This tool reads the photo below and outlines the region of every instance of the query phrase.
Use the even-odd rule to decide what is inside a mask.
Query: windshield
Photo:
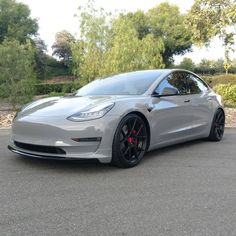
[[[140,95],[146,92],[147,90],[154,81],[160,76],[162,72],[160,71],[141,71],[137,72],[133,72],[116,75],[112,76],[102,79],[98,79],[90,83],[78,90],[76,94],[76,96],[100,95]]]

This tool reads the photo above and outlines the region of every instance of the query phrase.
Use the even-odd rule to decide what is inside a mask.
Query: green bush
[[[17,41],[4,41],[0,46],[0,97],[3,98],[12,105],[13,109],[19,104],[23,104],[31,100],[34,95],[34,87],[36,79],[36,75],[33,69],[34,57],[34,51],[32,50],[32,46],[30,42],[28,42],[25,44],[21,44]]]
[[[72,93],[79,89],[81,87],[78,82],[72,82],[70,83],[66,83],[48,84],[44,83],[38,84],[35,86],[36,90],[36,95],[42,95],[49,94],[54,92],[55,93],[64,93],[64,94],[68,93]]]
[[[233,66],[229,68],[229,73],[231,73],[236,74],[236,66]]]
[[[63,92],[58,93],[60,92],[52,92],[48,94],[48,97],[58,97],[65,96],[67,95]]]
[[[233,84],[220,84],[218,85],[217,85],[213,88],[215,92],[216,92],[222,96],[224,101],[225,106],[234,107],[236,107],[236,84],[232,85]]]
[[[45,79],[48,80],[55,77],[60,76],[66,76],[71,74],[68,68],[62,64],[58,63],[58,66],[51,66],[47,65],[46,68],[46,74]]]
[[[44,79],[48,80],[55,77],[60,76],[66,76],[71,74],[70,69],[63,64],[63,63],[56,60],[55,58],[51,57],[47,57],[46,70],[45,78]]]
[[[65,84],[45,84],[41,83],[43,84],[38,84],[35,86],[36,90],[36,95],[40,95],[49,94],[52,92],[62,92],[63,86]]]

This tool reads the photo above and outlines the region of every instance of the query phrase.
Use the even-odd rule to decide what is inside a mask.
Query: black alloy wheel
[[[222,109],[218,109],[215,114],[212,124],[211,131],[209,137],[210,140],[213,141],[220,141],[223,137],[224,133],[225,121],[225,115]]]
[[[116,165],[116,166],[128,168],[136,165],[140,162],[144,155],[147,149],[148,140],[148,136],[147,129],[146,125],[142,118],[135,114],[131,114],[123,118],[118,127],[116,131],[115,136],[113,141],[113,145],[112,164]]]

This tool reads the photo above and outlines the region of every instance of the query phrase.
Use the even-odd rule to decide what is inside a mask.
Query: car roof
[[[148,70],[141,70],[129,72],[124,73],[124,74],[128,73],[126,74],[130,73],[129,74],[131,73],[136,74],[147,74],[155,76],[155,74],[158,75],[165,73],[171,73],[169,72],[173,71],[173,69],[152,69]]]
[[[147,74],[151,76],[155,76],[156,73],[157,77],[158,75],[159,77],[161,72],[161,75],[166,75],[172,73],[170,72],[179,71],[188,72],[194,74],[193,72],[183,69],[179,68],[176,68],[172,69],[158,69],[142,70],[134,71],[122,73],[120,74]]]
[[[155,77],[156,74],[157,78],[161,78],[166,76],[175,71],[179,71],[186,72],[193,74],[195,74],[198,78],[199,76],[192,72],[184,69],[179,68],[175,68],[173,69],[158,69],[140,70],[127,72],[123,72],[115,74],[105,77],[103,78],[114,77],[112,76],[127,75],[136,75],[138,76],[147,75],[151,77]]]
[[[198,78],[199,76],[192,72],[184,69],[178,68],[174,69],[161,69],[147,70],[143,70],[131,72],[127,72],[129,73],[140,74],[138,75],[144,74],[144,75],[146,74],[151,76],[155,76],[155,74],[157,75],[157,79],[156,80],[144,94],[146,95],[150,95],[156,87],[162,80],[163,79],[171,73],[176,71],[187,72],[197,76]]]

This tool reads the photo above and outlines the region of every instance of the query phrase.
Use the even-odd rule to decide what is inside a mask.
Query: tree
[[[104,60],[103,67],[100,74],[105,75],[115,73],[125,72],[134,70],[147,69],[162,68],[164,66],[161,54],[164,48],[163,43],[161,39],[157,40],[152,34],[147,35],[144,39],[139,39],[138,33],[131,22],[126,18],[119,18],[113,22],[112,31],[113,36],[112,39],[111,46],[104,56]]]
[[[127,19],[117,20],[113,21],[112,31],[112,35],[109,50],[105,53],[103,66],[101,74],[103,75],[136,70],[138,66],[139,43],[137,31],[135,29],[130,23]]]
[[[214,61],[212,60],[210,60],[203,58],[199,64],[200,67],[208,69],[209,68],[213,68]]]
[[[90,82],[100,75],[100,71],[102,67],[103,63],[103,52],[99,50],[99,48],[94,45],[84,41],[77,41],[76,43],[72,45],[73,66],[73,73],[77,76],[79,77],[81,84],[86,84]]]
[[[184,57],[182,61],[179,65],[178,67],[188,70],[193,71],[195,67],[195,65],[191,58]]]
[[[38,79],[45,79],[46,74],[47,60],[47,56],[46,51],[47,53],[47,47],[44,41],[40,38],[35,38],[33,41],[33,45],[35,49],[35,57],[34,55],[35,63],[35,69],[37,76]]]
[[[216,73],[216,68],[214,66],[215,61],[206,59],[204,59],[206,58],[202,59],[200,63],[195,67],[195,72],[201,74],[210,74],[212,75]]]
[[[119,16],[119,18],[127,20],[131,22],[132,22],[133,26],[137,32],[138,34],[138,38],[141,39],[142,39],[148,35],[146,34],[149,34],[151,30],[150,29],[150,24],[149,24],[147,15],[143,12],[143,11],[139,10],[135,12],[129,12],[126,14],[121,13]]]
[[[140,11],[134,13],[120,14],[115,17],[101,9],[97,11],[93,6],[93,1],[89,1],[86,8],[80,8],[80,37],[72,47],[72,51],[75,75],[79,76],[83,83],[89,82],[99,76],[103,76],[113,73],[123,72],[132,70],[147,69],[162,68],[169,65],[173,60],[174,55],[182,54],[191,49],[191,36],[188,30],[183,23],[185,16],[180,13],[178,7],[164,3],[152,9],[147,13]]]
[[[163,58],[163,53],[165,49],[163,40],[161,39],[163,38],[156,38],[153,34],[149,34],[144,38],[143,38],[139,47],[141,50],[141,55],[142,63],[140,68],[138,69],[160,69],[165,67],[164,61]]]
[[[219,60],[213,61],[213,65],[212,65],[216,72],[219,73],[224,73],[225,69],[224,68],[224,59],[222,58],[217,59]]]
[[[100,75],[100,71],[102,67],[104,55],[108,48],[108,44],[110,35],[110,30],[108,18],[110,14],[106,12],[101,8],[98,10],[94,8],[94,1],[88,1],[87,7],[79,7],[79,13],[78,17],[80,21],[80,38],[74,43],[72,43],[73,70],[73,73],[80,78],[80,83],[85,84],[91,81]]]
[[[0,0],[0,43],[2,43],[5,39],[10,40],[17,40],[21,43],[25,43],[31,36],[35,36],[37,33],[38,29],[38,25],[37,20],[30,17],[30,10],[28,6],[22,3],[19,3],[14,0]]]
[[[142,11],[138,11],[133,13],[121,14],[120,17],[125,18],[132,22],[138,34],[139,39],[144,39],[147,35],[152,34],[155,38],[159,39],[161,38],[164,44],[164,49],[162,55],[165,65],[168,66],[173,62],[173,55],[181,55],[191,50],[191,44],[192,46],[190,30],[184,25],[185,14],[180,14],[178,6],[172,5],[168,4],[170,3],[162,3],[151,9],[146,13]]]
[[[151,9],[147,12],[147,16],[149,27],[149,31],[154,34],[154,36],[158,38],[162,38],[164,45],[164,50],[162,55],[165,65],[168,66],[173,62],[173,55],[182,55],[187,52],[191,50],[192,43],[190,30],[184,25],[185,15],[180,13],[179,8],[166,2],[167,3],[162,3],[155,7]]]
[[[119,22],[115,21],[114,25],[112,28],[112,34],[111,43],[110,41],[111,46],[104,56],[104,61],[102,71],[98,74],[103,75],[110,74],[127,71],[134,70],[135,68],[135,63],[137,52],[138,39],[137,38],[137,32],[131,27],[127,21]]]
[[[0,97],[6,97],[10,103],[15,107],[16,104],[21,104],[27,102],[31,100],[34,93],[35,73],[33,68],[34,60],[34,50],[29,40],[25,45],[20,45],[19,41],[4,41],[0,46]]]
[[[52,47],[53,51],[53,55],[56,55],[58,58],[62,60],[63,64],[68,67],[70,67],[72,59],[72,57],[71,44],[76,41],[73,35],[67,31],[62,31],[57,33],[55,38],[55,42]]]
[[[233,0],[196,0],[190,11],[187,18],[187,23],[192,30],[192,35],[194,43],[200,46],[204,45],[208,46],[213,37],[219,36],[222,39],[225,50],[225,62],[230,63],[229,52],[234,50],[233,46],[234,44],[235,29],[234,26],[236,22],[236,2]]]
[[[132,21],[122,14],[119,17],[110,19],[110,14],[101,9],[98,11],[89,5],[90,8],[80,14],[81,24],[81,37],[72,47],[72,51],[74,67],[74,73],[79,76],[82,84],[86,84],[97,77],[105,76],[111,74],[135,70],[142,69],[146,69],[163,68],[164,66],[162,58],[162,55],[164,48],[163,42],[161,38],[154,37],[154,35],[150,33],[143,37],[140,37],[139,33]]]

